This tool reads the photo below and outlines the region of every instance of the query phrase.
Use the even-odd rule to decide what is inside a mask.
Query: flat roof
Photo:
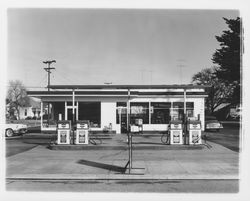
[[[99,96],[106,95],[123,95],[127,96],[127,92],[125,91],[117,91],[119,92],[113,91],[76,91],[75,93],[76,97],[78,95],[95,95]],[[27,94],[30,95],[38,95],[36,94],[43,95],[72,95],[72,91],[68,91],[70,90],[66,91],[27,91]],[[145,92],[131,91],[130,95],[169,95],[183,95],[183,92]],[[187,92],[187,95],[206,95],[206,93],[204,92]]]
[[[194,85],[190,84],[186,85],[115,85],[109,84],[111,85],[50,85],[50,88],[53,89],[192,89],[199,88],[201,89],[208,88],[211,86],[205,85]]]

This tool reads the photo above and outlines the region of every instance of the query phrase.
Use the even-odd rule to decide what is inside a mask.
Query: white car
[[[5,136],[7,137],[11,137],[16,134],[17,135],[25,134],[27,131],[27,125],[23,124],[16,124],[12,123],[8,123],[6,124],[5,125]]]
[[[211,116],[206,116],[205,119],[205,128],[207,131],[212,130],[217,130],[215,131],[219,132],[219,130],[223,128],[223,125],[215,118],[217,117]]]

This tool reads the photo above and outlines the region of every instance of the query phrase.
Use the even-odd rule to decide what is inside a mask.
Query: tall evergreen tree
[[[240,103],[240,97],[241,65],[241,22],[239,17],[235,19],[229,19],[223,18],[228,26],[230,30],[225,30],[221,36],[216,36],[217,41],[220,43],[220,49],[217,49],[212,58],[213,63],[218,65],[215,73],[217,78],[221,81],[225,83],[225,85],[231,87],[234,91],[229,100],[233,103]]]

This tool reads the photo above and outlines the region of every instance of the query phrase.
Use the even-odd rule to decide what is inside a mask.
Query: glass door
[[[73,109],[71,108],[67,108],[67,120],[70,120],[72,123],[73,120]],[[74,119],[77,120],[77,116],[76,113],[77,115],[76,109],[75,107],[74,116],[75,118]]]
[[[73,117],[73,109],[72,102],[66,102],[65,105],[65,120],[71,120],[72,123]],[[76,102],[74,108],[75,121],[76,120],[78,120],[78,102]]]

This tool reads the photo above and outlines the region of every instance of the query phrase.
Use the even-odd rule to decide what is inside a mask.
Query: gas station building
[[[207,86],[197,85],[50,85],[50,91],[27,91],[29,96],[41,99],[41,130],[44,132],[57,131],[57,120],[90,120],[90,131],[102,131],[106,129],[118,134],[127,132],[127,123],[129,118],[131,124],[134,124],[136,119],[142,119],[144,132],[166,131],[170,120],[183,120],[185,114],[188,119],[193,120],[200,119],[202,131],[204,130],[205,102],[207,95],[206,90]],[[45,118],[42,113],[45,107],[48,114]],[[130,113],[130,118],[127,117]]]

